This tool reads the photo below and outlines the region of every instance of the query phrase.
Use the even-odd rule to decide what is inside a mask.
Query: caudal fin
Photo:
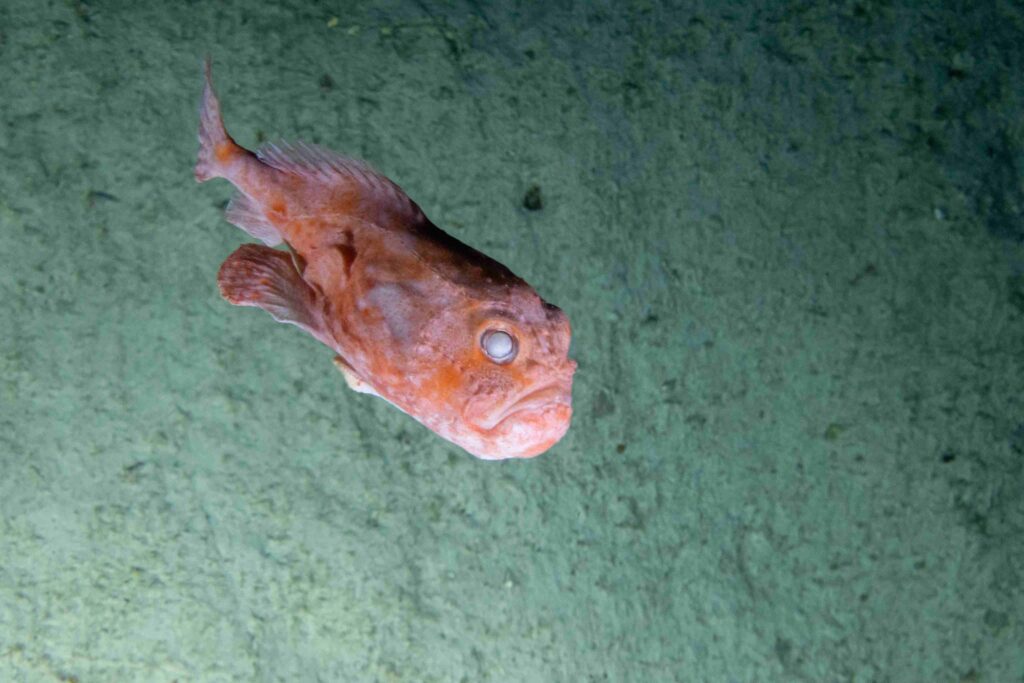
[[[200,122],[198,136],[200,147],[198,158],[194,171],[196,180],[201,183],[215,177],[225,177],[228,165],[245,151],[228,135],[222,120],[219,100],[213,88],[210,57],[206,56],[204,67],[205,82],[200,110]]]

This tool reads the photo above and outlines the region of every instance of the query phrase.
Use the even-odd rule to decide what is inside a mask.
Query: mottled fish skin
[[[199,130],[200,151],[194,174],[199,183],[217,177],[228,179],[239,191],[227,207],[226,218],[263,243],[242,245],[222,265],[217,279],[223,297],[232,304],[261,307],[279,321],[296,325],[335,351],[335,363],[353,390],[380,396],[448,440],[481,459],[530,458],[550,449],[567,432],[571,418],[571,389],[576,363],[568,357],[571,335],[569,321],[561,309],[542,300],[532,288],[503,265],[438,229],[399,186],[363,163],[305,143],[266,145],[254,153],[238,145],[225,131],[207,60]],[[284,243],[290,251],[273,248]]]

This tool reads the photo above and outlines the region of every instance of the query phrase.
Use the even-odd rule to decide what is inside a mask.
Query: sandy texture
[[[1019,3],[992,1],[966,12],[920,2],[700,3],[668,11],[655,3],[449,3],[149,2],[3,0],[0,6],[0,681],[169,681],[1024,682],[1024,404],[1024,12]],[[218,263],[247,237],[221,219],[229,185],[192,180],[201,54],[211,50],[229,129],[247,146],[280,136],[317,142],[369,160],[404,186],[441,227],[506,263],[571,315],[578,371],[574,427],[563,443],[536,461],[485,463],[454,449],[381,401],[348,392],[323,346],[256,310],[229,307],[214,286]]]

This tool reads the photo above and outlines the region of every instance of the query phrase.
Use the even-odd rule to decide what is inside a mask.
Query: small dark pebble
[[[826,429],[823,436],[828,441],[836,441],[845,430],[843,425],[836,423],[830,423]]]
[[[540,187],[536,185],[532,185],[525,194],[523,200],[523,207],[530,211],[537,211],[543,209],[543,204]]]
[[[626,445],[623,443],[618,443],[616,447],[616,452],[619,454],[623,454],[626,449]]]
[[[86,203],[90,208],[94,207],[100,201],[116,202],[120,200],[117,197],[107,192],[96,190],[91,190],[86,193]]]
[[[326,91],[332,89],[334,85],[334,80],[327,74],[323,74],[319,80],[319,85],[321,89]]]

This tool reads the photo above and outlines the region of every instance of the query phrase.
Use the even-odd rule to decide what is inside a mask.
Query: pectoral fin
[[[380,396],[370,385],[359,377],[351,366],[340,356],[335,356],[333,360],[334,365],[343,375],[348,386],[354,391],[375,396]]]
[[[287,252],[256,244],[245,244],[240,247],[225,260],[218,273],[218,283],[222,296],[234,305],[259,307],[271,314],[277,321],[296,325],[327,345],[332,345],[323,320],[323,303],[317,291],[305,281],[297,270],[292,258]]]

